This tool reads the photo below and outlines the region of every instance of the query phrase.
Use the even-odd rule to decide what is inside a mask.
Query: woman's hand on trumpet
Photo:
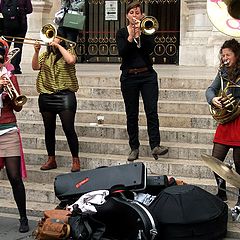
[[[2,89],[8,85],[9,83],[9,81],[7,77],[3,75],[0,77],[0,89]]]

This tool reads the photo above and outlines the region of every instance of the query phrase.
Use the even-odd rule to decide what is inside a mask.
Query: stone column
[[[181,35],[180,46],[179,65],[191,65],[202,66],[206,65],[206,47],[208,42],[208,38],[211,33],[212,27],[207,15],[206,8],[206,0],[186,0],[182,1],[181,12]]]
[[[181,8],[181,31],[179,63],[181,65],[207,66],[217,66],[219,63],[218,55],[219,49],[223,42],[230,37],[221,32],[216,29],[210,21],[207,12],[207,0],[183,0]],[[221,16],[219,16],[219,21],[222,21]]]

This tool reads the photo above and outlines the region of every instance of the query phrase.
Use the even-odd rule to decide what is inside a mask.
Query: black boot
[[[19,232],[24,233],[29,231],[29,228],[28,221],[27,217],[21,217],[19,221],[20,221],[20,223]]]

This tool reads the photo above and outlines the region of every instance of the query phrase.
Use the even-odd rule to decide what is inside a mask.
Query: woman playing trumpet
[[[219,72],[212,83],[206,91],[206,98],[208,103],[213,107],[220,110],[227,108],[227,110],[231,111],[233,105],[231,103],[229,106],[230,98],[234,98],[234,103],[238,104],[240,97],[240,44],[236,39],[232,39],[224,42],[220,49],[220,59],[221,67],[219,70]],[[225,159],[231,147],[233,150],[233,158],[235,165],[236,172],[240,175],[240,136],[239,132],[240,126],[240,115],[236,115],[236,119],[231,119],[223,124],[220,123],[217,127],[213,142],[214,144],[212,152],[212,156],[222,161]],[[224,201],[227,201],[226,186],[226,182],[219,175],[215,174],[216,181],[218,186],[218,191],[217,196]],[[219,94],[223,89],[227,89],[224,96]],[[240,205],[240,198],[239,196],[236,205]],[[223,82],[223,86],[221,86],[221,82]],[[232,114],[236,114],[233,111]]]
[[[22,178],[26,177],[26,169],[24,161],[23,154],[19,132],[17,125],[17,121],[14,111],[20,112],[23,106],[16,106],[10,98],[5,90],[10,80],[19,93],[19,88],[16,76],[12,75],[10,71],[11,71],[6,64],[8,52],[8,47],[7,42],[0,39],[0,105],[0,169],[5,166],[7,175],[13,190],[13,195],[19,211],[20,217],[20,223],[19,232],[26,232],[29,230],[28,221],[26,214],[26,201],[25,188],[23,183]]]

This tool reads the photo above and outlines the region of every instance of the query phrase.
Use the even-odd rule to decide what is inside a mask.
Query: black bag
[[[83,212],[79,209],[77,204],[76,203],[73,207],[72,215],[70,216],[68,220],[68,224],[70,225],[71,231],[70,236],[75,240],[98,240],[102,239],[102,236],[105,231],[105,225],[102,223],[94,219],[90,213],[87,213]]]
[[[217,198],[217,197],[202,189],[196,186],[190,185],[181,185],[177,186],[172,186],[167,188],[160,192],[160,193],[150,205],[149,207],[156,221],[158,233],[159,233],[157,239],[162,240],[219,240],[225,237],[227,232],[228,210],[228,205]]]
[[[96,206],[97,212],[94,217],[106,225],[106,229],[103,237],[118,240],[134,240],[138,239],[147,240],[153,240],[157,234],[154,220],[150,212],[147,207],[140,203],[136,201],[127,198],[122,195],[118,197],[110,196],[103,205]]]

